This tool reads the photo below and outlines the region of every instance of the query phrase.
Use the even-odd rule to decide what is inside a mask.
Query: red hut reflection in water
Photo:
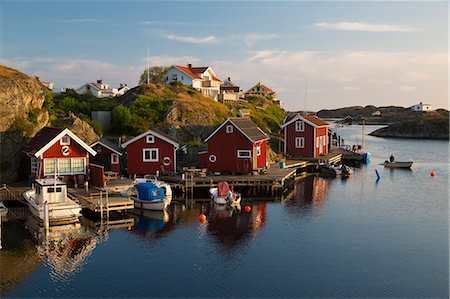
[[[289,212],[293,213],[306,214],[310,214],[312,213],[316,215],[321,213],[325,205],[326,201],[328,197],[328,187],[329,181],[325,178],[317,177],[313,176],[309,176],[296,183],[294,187],[290,201],[286,205]]]

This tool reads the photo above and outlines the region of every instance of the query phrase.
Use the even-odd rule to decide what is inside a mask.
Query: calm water
[[[251,202],[251,211],[225,210],[204,206],[204,212],[208,217],[207,223],[198,223],[202,205],[187,209],[177,204],[168,214],[154,213],[129,216],[130,228],[102,229],[99,223],[84,219],[81,226],[53,232],[46,243],[33,219],[9,220],[2,222],[1,277],[2,297],[295,297],[448,297],[449,267],[448,205],[449,187],[448,156],[450,143],[441,141],[397,140],[366,136],[365,145],[373,155],[371,164],[355,170],[354,176],[346,180],[310,177],[297,183],[289,199],[283,202]],[[398,160],[415,160],[411,171],[385,169],[378,164],[387,159],[392,152]],[[358,125],[337,130],[348,142],[360,137],[361,129]],[[375,168],[380,172],[381,179],[376,183]],[[429,177],[430,170],[435,170],[437,176]],[[366,133],[375,127],[366,127]]]

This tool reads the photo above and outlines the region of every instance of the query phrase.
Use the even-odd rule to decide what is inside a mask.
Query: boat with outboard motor
[[[230,189],[229,184],[225,181],[221,182],[219,182],[217,187],[210,188],[209,191],[212,199],[214,203],[221,205],[227,205],[225,204],[234,205],[239,205],[241,201],[241,194]]]
[[[413,163],[413,161],[401,162],[393,161],[395,162],[390,162],[386,160],[382,165],[383,165],[388,168],[397,168],[410,169]]]
[[[322,163],[317,166],[317,167],[321,176],[328,177],[342,176],[346,177],[350,176],[353,172],[351,168],[346,165],[342,164],[337,165],[326,163]]]

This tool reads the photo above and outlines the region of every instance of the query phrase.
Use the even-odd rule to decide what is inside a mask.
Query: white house
[[[247,95],[260,95],[270,99],[276,104],[281,107],[281,101],[277,99],[277,96],[275,92],[265,85],[259,82],[251,88],[244,94]]]
[[[411,107],[411,110],[414,112],[429,112],[433,110],[431,104],[423,104],[421,101],[420,103],[415,105]]]
[[[193,67],[191,63],[186,66],[172,65],[169,70],[166,78],[166,82],[169,83],[176,81],[180,82],[184,85],[193,87],[200,91],[205,95],[215,100],[218,100],[218,96],[222,82],[220,79],[218,79],[215,73],[211,68],[207,66],[197,67]]]
[[[99,98],[113,97],[118,95],[122,95],[129,90],[129,87],[125,84],[121,83],[119,88],[112,88],[108,85],[110,84],[105,83],[104,84],[102,80],[97,80],[97,82],[95,83],[86,83],[77,89],[75,91],[80,94],[84,94],[89,92],[93,95]]]
[[[243,94],[242,94],[239,86],[232,82],[230,77],[229,77],[225,80],[220,88],[220,92],[218,98],[219,101],[225,103],[229,103],[238,101],[241,98],[243,98]]]

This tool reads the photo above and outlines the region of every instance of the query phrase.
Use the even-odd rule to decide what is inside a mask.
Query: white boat
[[[383,165],[388,168],[411,168],[413,161],[401,162],[393,162],[385,161]]]
[[[153,175],[147,175],[143,177],[145,178],[137,178],[135,179],[135,183],[147,182],[151,182],[155,184],[157,186],[163,189],[166,197],[167,197],[169,201],[169,205],[172,198],[172,190],[170,184],[160,180],[158,180],[157,176]]]
[[[233,191],[229,188],[228,183],[224,181],[225,182],[219,182],[217,187],[210,188],[209,191],[212,199],[214,203],[221,205],[225,205],[228,204],[232,206],[235,205],[239,205],[241,201],[241,194]]]
[[[155,183],[146,181],[136,184],[132,189],[127,190],[128,197],[134,201],[134,207],[142,209],[163,211],[170,205],[172,196],[166,196],[163,188],[156,185]]]
[[[23,197],[27,201],[31,213],[44,222],[44,217],[45,203],[48,203],[48,217],[49,221],[65,220],[74,219],[80,217],[81,207],[78,203],[68,198],[67,193],[67,187],[65,183],[59,180],[51,179],[36,179],[33,184],[33,189],[27,191],[23,193]]]

